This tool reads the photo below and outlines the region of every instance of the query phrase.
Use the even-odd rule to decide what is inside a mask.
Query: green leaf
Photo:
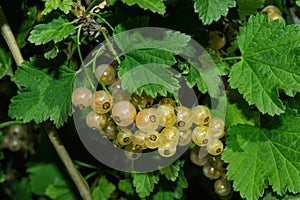
[[[266,193],[262,199],[263,200],[299,200],[300,198],[300,194],[286,194],[283,196],[279,196],[277,195],[273,192],[270,192]]]
[[[154,195],[153,196],[152,200],[174,200],[174,193],[170,191],[160,191]]]
[[[255,125],[254,124],[254,122],[248,119],[247,118],[243,113],[243,111],[239,108],[237,104],[234,103],[232,104],[228,102],[227,101],[226,108],[226,116],[225,123],[227,127],[234,125],[241,124]]]
[[[92,189],[92,196],[93,200],[105,200],[110,198],[112,194],[115,190],[116,189],[114,184],[110,183],[105,177],[101,177],[98,181],[98,182],[97,186]]]
[[[59,51],[58,47],[54,44],[55,45],[51,45],[44,54],[44,57],[47,59],[52,59],[56,57],[58,55]]]
[[[59,9],[65,13],[66,14],[67,14],[71,11],[73,3],[73,0],[43,0],[45,3],[45,8],[42,12],[43,15],[45,15],[49,13],[53,10]]]
[[[122,32],[128,30],[135,28],[145,27],[148,26],[150,18],[151,17],[145,16],[141,16],[134,18],[130,18],[128,19],[124,22],[120,23],[115,27],[114,34],[117,34]]]
[[[8,53],[1,45],[0,48],[0,79],[4,77],[6,75],[11,75],[12,73],[12,57],[9,51]]]
[[[16,40],[19,47],[19,48],[23,48],[26,44],[27,40],[27,37],[30,31],[31,31],[36,19],[37,13],[37,9],[35,5],[34,7],[27,8],[29,9],[24,13],[25,17],[24,21],[20,24],[18,31],[16,34]]]
[[[28,40],[36,45],[44,44],[49,42],[52,41],[55,43],[59,42],[71,35],[75,33],[75,29],[73,25],[67,22],[65,22],[63,18],[59,17],[60,18],[54,19],[49,23],[45,24],[39,24],[34,27],[34,30],[31,31]]]
[[[257,9],[262,8],[264,4],[265,0],[237,0],[237,2],[238,12],[241,19],[245,19],[246,17],[247,16],[258,13],[257,12]]]
[[[173,164],[171,164],[163,168],[159,169],[160,173],[165,176],[167,180],[176,181],[176,180],[179,175],[179,173],[184,164],[184,160],[178,160]]]
[[[296,0],[296,5],[300,7],[300,0]]]
[[[164,95],[168,92],[177,94],[180,87],[178,80],[175,78],[173,73],[169,70],[169,66],[160,64],[153,63],[155,64],[146,64],[136,67],[131,70],[126,72],[121,78],[122,82],[122,88],[131,92],[135,92],[138,88],[142,88],[142,92],[143,91],[154,98],[159,94]]]
[[[281,100],[279,99],[278,90],[283,90],[288,96],[294,96],[296,92],[300,92],[300,58],[299,54],[300,38],[300,25],[290,25],[286,26],[284,21],[280,20],[276,20],[268,23],[266,15],[257,14],[259,15],[249,17],[249,21],[240,29],[240,33],[238,36],[238,45],[242,55],[242,60],[235,64],[231,69],[229,82],[232,88],[237,88],[249,104],[255,104],[262,113],[267,113],[271,115],[284,113],[285,108]]]
[[[56,184],[52,184],[47,187],[45,194],[52,199],[59,200],[75,200],[77,199],[74,193],[71,189],[70,185],[65,181],[62,181]]]
[[[150,0],[152,1],[146,0],[122,0],[122,1],[130,6],[137,4],[140,8],[142,8],[146,10],[148,9],[155,13],[162,14],[162,15],[165,14],[166,10],[166,8],[163,0]]]
[[[41,195],[45,194],[46,190],[49,186],[53,184],[57,184],[63,179],[62,175],[57,166],[53,163],[34,163],[34,164],[30,166],[26,169],[29,174],[29,182],[31,187],[34,194]]]
[[[177,180],[176,185],[174,192],[174,197],[177,199],[181,199],[184,193],[183,194],[183,189],[186,188],[188,188],[188,183],[185,177],[183,170],[180,170]]]
[[[38,124],[49,119],[54,122],[57,128],[62,126],[67,120],[68,116],[72,114],[72,109],[71,98],[75,77],[74,71],[67,66],[67,62],[60,64],[56,77],[55,74],[49,74],[46,69],[37,68],[39,67],[45,67],[43,62],[38,60],[37,58],[33,58],[30,62],[26,61],[22,63],[21,67],[17,70],[13,79],[17,84],[23,88],[18,91],[18,95],[13,97],[9,106],[9,116],[25,122],[29,122],[33,120]]]
[[[195,1],[194,8],[195,12],[199,13],[199,19],[202,20],[203,24],[207,25],[213,23],[211,22],[216,21],[220,19],[222,15],[223,16],[226,16],[230,7],[235,7],[235,0],[222,0],[224,1],[216,0],[193,0]]]
[[[263,195],[264,189],[268,187],[268,184],[272,186],[273,191],[282,196],[287,190],[293,193],[300,192],[300,145],[296,142],[300,140],[300,115],[294,110],[287,110],[285,114],[280,115],[279,120],[273,122],[275,129],[269,130],[247,125],[238,125],[230,127],[226,133],[230,136],[226,138],[226,147],[222,156],[225,162],[229,163],[227,175],[230,180],[234,180],[233,185],[235,191],[240,191],[241,197],[249,199],[257,199]]]
[[[135,193],[135,189],[134,191],[133,185],[131,179],[122,179],[124,180],[120,180],[118,184],[118,189],[128,195],[134,195]]]
[[[151,172],[147,173],[134,173],[132,174],[133,180],[133,184],[136,189],[136,191],[138,194],[140,198],[144,198],[150,195],[151,193],[154,189],[154,185],[158,183],[159,179],[159,174]]]
[[[30,188],[29,185],[30,184],[28,178],[25,178],[25,177],[21,179],[21,181],[16,182],[12,184],[13,194],[13,200],[32,200],[31,186]]]

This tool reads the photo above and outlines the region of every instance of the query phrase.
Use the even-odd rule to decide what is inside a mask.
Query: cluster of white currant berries
[[[190,108],[179,105],[171,98],[166,98],[154,99],[143,92],[140,96],[135,94],[131,95],[121,87],[121,83],[116,77],[116,68],[110,65],[101,65],[96,68],[96,77],[110,88],[110,92],[103,90],[92,92],[89,88],[81,87],[75,89],[72,96],[72,102],[75,107],[82,108],[90,107],[92,109],[86,116],[86,125],[90,128],[99,130],[102,134],[113,142],[118,147],[125,148],[126,156],[131,159],[138,159],[144,149],[157,149],[159,154],[163,157],[172,157],[176,152],[177,146],[186,146],[192,141],[197,145],[206,148],[208,153],[212,155],[219,155],[223,150],[223,144],[220,139],[224,136],[224,120],[217,118],[212,118],[210,110],[206,106],[200,105]]]
[[[14,152],[22,150],[22,148],[27,147],[30,139],[28,137],[27,133],[29,126],[25,125],[17,124],[7,127],[9,128],[3,132],[6,133],[3,135],[1,147],[4,148],[6,148]]]
[[[196,146],[191,150],[190,156],[190,160],[196,165],[200,167],[202,167],[202,169],[204,176],[205,176],[211,180],[216,180],[214,184],[214,189],[216,194],[218,194],[219,198],[223,200],[227,200],[232,198],[233,194],[232,183],[231,181],[227,180],[226,171],[226,167],[224,167],[224,161],[222,160],[220,155],[215,156],[207,154],[204,150]]]

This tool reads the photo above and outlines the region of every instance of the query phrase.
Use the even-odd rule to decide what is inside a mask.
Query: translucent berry
[[[131,144],[129,146],[128,144],[125,148],[125,151],[124,152],[126,157],[130,160],[137,160],[142,154],[142,149],[136,147]]]
[[[190,158],[191,162],[192,162],[198,166],[202,166],[206,164],[207,163],[209,159],[209,155],[207,154],[202,156],[199,151],[200,151],[200,148],[198,147],[194,147],[190,153]]]
[[[134,133],[132,142],[134,147],[141,149],[145,149],[147,148],[145,143],[146,143],[147,134],[144,132],[140,130],[138,130]]]
[[[214,184],[214,188],[216,193],[220,196],[225,196],[229,195],[232,190],[231,182],[223,179],[221,178],[222,179],[218,179]]]
[[[166,127],[161,131],[161,135],[163,136],[165,140],[170,141],[175,143],[176,146],[178,143],[179,135],[179,131],[176,127],[172,126],[170,127]]]
[[[157,113],[155,108],[147,108],[138,112],[138,113],[136,116],[136,124],[139,129],[145,132],[146,132],[157,129],[159,125],[159,122]]]
[[[97,91],[93,94],[91,106],[95,112],[101,114],[109,112],[112,108],[113,100],[112,95],[106,92],[101,90],[102,91]]]
[[[136,106],[139,105],[142,109],[146,108],[150,108],[152,105],[154,100],[151,96],[147,95],[144,91],[140,96],[135,94],[133,95],[134,101],[133,99],[132,103],[133,101]]]
[[[17,152],[15,151],[20,151],[22,148],[22,141],[19,139],[15,137],[12,137],[8,146],[8,148],[12,151]]]
[[[126,129],[121,129],[117,135],[117,140],[120,145],[127,145],[131,143],[132,141],[133,136],[132,135],[131,131]]]
[[[221,176],[221,172],[213,165],[212,164],[211,162],[208,162],[203,166],[202,170],[204,175],[205,176],[210,179],[217,179]]]
[[[219,118],[213,118],[210,120],[209,127],[212,133],[212,137],[217,138],[222,138],[224,136],[224,132],[225,124],[223,120]]]
[[[117,125],[122,126],[127,126],[129,125],[135,120],[136,116],[136,109],[133,104],[128,101],[118,101],[113,107],[112,112],[112,116]]]
[[[193,120],[195,124],[200,125],[205,125],[209,123],[211,118],[211,113],[209,109],[210,108],[206,108],[208,107],[201,105],[196,106],[192,111],[193,115]]]
[[[110,84],[114,83],[116,75],[116,69],[113,67],[107,64],[103,64],[99,65],[96,69],[96,75],[98,79],[99,77],[101,81],[106,85],[112,85]]]
[[[164,127],[173,126],[175,124],[176,120],[176,116],[174,111],[174,107],[173,107],[169,105],[161,105],[157,107],[157,112],[159,119],[160,125]]]
[[[168,142],[164,142],[158,149],[158,153],[163,157],[169,157],[173,156],[176,152],[176,144],[175,144],[171,141],[166,141]]]
[[[210,142],[211,138],[211,130],[206,126],[196,126],[193,130],[192,135],[192,139],[195,144],[199,146],[205,146]]]
[[[118,132],[118,128],[115,122],[111,120],[111,121],[108,122],[106,127],[104,128],[103,132],[105,136],[109,139],[115,139],[119,131]]]
[[[177,119],[176,126],[177,126],[179,130],[185,130],[191,127],[193,120],[192,113],[190,109],[184,106],[179,106],[181,107],[176,107],[175,110]]]
[[[72,94],[72,102],[74,106],[79,108],[82,109],[86,107],[90,106],[92,97],[92,92],[88,89],[83,87],[79,87],[74,90]]]
[[[174,100],[170,98],[164,98],[160,100],[158,104],[161,105],[168,105],[172,107],[176,107],[176,104]]]
[[[212,155],[220,155],[223,151],[223,145],[222,141],[214,139],[215,140],[213,140],[206,146],[207,148],[208,153]]]
[[[192,138],[192,129],[188,128],[190,129],[183,130],[179,130],[179,133],[178,146],[185,146],[189,144],[191,142]]]
[[[106,114],[97,114],[96,112],[92,111],[88,113],[86,117],[86,123],[88,127],[92,129],[96,129],[101,130],[107,125],[108,119]]]
[[[151,149],[155,149],[161,146],[162,143],[164,139],[163,138],[157,131],[151,131],[147,133],[145,144],[147,148]]]
[[[27,129],[26,125],[16,124],[15,125],[11,125],[8,129],[8,133],[13,137],[15,137],[19,139],[23,138],[24,137],[27,130]]]
[[[110,86],[109,89],[113,97],[114,101],[114,102],[123,101],[129,101],[131,96],[131,92],[130,94],[127,90],[123,90],[122,85],[120,80],[117,81]]]

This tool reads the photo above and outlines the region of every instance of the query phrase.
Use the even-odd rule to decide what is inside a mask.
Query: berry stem
[[[121,62],[121,60],[119,58],[117,53],[113,47],[112,44],[109,39],[106,33],[106,31],[103,27],[101,30],[101,31],[107,43],[107,44],[113,53],[119,65]]]
[[[80,39],[81,30],[82,26],[80,25],[78,29],[77,36],[77,47],[79,58],[81,62],[82,68],[91,86],[94,91],[96,91],[96,89],[91,78],[88,73],[86,69],[86,67],[81,53],[80,44],[81,44]]]
[[[1,123],[0,126],[0,130],[2,128],[16,124],[24,124],[24,122],[20,121],[9,121],[7,122]]]
[[[172,95],[173,95],[176,105],[181,106],[182,105],[179,98],[178,98],[177,94],[173,93]]]
[[[98,14],[94,13],[89,13],[93,16],[95,16],[99,18],[113,31],[114,31],[114,29],[110,23]]]
[[[52,126],[46,128],[46,131],[48,136],[56,151],[63,162],[69,173],[73,181],[77,187],[83,199],[88,200],[92,200],[89,187],[87,183],[85,182],[80,173],[76,168],[64,146],[61,141],[54,127],[51,125]]]

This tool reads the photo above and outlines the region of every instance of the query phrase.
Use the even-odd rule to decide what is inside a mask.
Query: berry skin
[[[164,98],[160,100],[158,104],[159,105],[168,105],[174,107],[176,107],[176,104],[174,100],[170,98]]]
[[[107,64],[103,64],[99,65],[96,69],[96,75],[98,79],[99,77],[101,81],[106,85],[110,85],[115,82],[116,73],[117,73],[115,68]]]
[[[281,11],[275,6],[271,5],[267,6],[262,10],[262,12],[266,12],[269,14],[267,15],[274,14],[281,15]]]
[[[132,142],[134,147],[137,148],[141,149],[145,149],[147,148],[145,143],[146,143],[147,134],[144,132],[140,130],[138,130],[134,133],[133,137],[133,141]]]
[[[226,42],[226,38],[224,34],[225,33],[223,33],[219,31],[213,31],[209,32],[209,42],[210,46],[213,50],[217,50],[223,48],[225,46]]]
[[[172,126],[170,127],[165,127],[161,132],[161,134],[164,138],[166,142],[169,141],[175,143],[177,146],[179,137],[179,131],[176,127]]]
[[[188,145],[191,141],[192,135],[192,131],[189,127],[189,129],[183,130],[179,130],[179,133],[178,146],[184,146]]]
[[[13,137],[17,137],[15,138],[22,139],[25,135],[27,130],[26,129],[26,125],[16,124],[14,125],[13,125],[8,128],[8,133]]]
[[[173,156],[176,152],[176,144],[173,144],[175,143],[171,141],[167,141],[163,143],[158,149],[158,153],[163,157],[169,157]]]
[[[175,110],[177,119],[176,126],[177,126],[179,130],[185,130],[191,127],[191,126],[193,122],[192,117],[192,113],[190,109],[184,106],[179,106],[181,107],[176,107]]]
[[[130,144],[132,141],[133,136],[132,135],[131,131],[130,131],[126,129],[121,129],[117,135],[117,140],[119,144],[123,146],[126,145]]]
[[[97,114],[96,112],[92,111],[88,113],[86,117],[86,123],[89,128],[94,129],[102,130],[107,124],[108,121],[107,116],[106,114]]]
[[[139,129],[145,132],[146,132],[157,129],[159,125],[159,122],[156,110],[155,108],[150,108],[148,109],[144,109],[139,112],[136,116],[136,124]]]
[[[192,111],[193,115],[193,120],[195,124],[200,125],[205,125],[209,123],[211,118],[211,113],[209,109],[205,106],[201,105],[196,106]]]
[[[99,114],[103,114],[109,112],[112,108],[113,100],[112,95],[106,92],[101,90],[102,91],[96,91],[93,95],[92,99],[91,106],[94,111]]]
[[[133,97],[135,100],[136,101],[133,101],[136,106],[139,105],[142,109],[146,108],[150,108],[152,105],[154,100],[151,96],[147,95],[144,91],[141,95],[141,96],[134,94]]]
[[[86,107],[90,106],[92,98],[92,92],[88,89],[83,87],[79,87],[74,90],[72,94],[72,103],[74,106],[79,108],[82,109]]]
[[[211,130],[206,126],[196,126],[193,130],[192,135],[192,139],[195,144],[199,146],[205,146],[210,142],[211,138]]]
[[[221,176],[221,172],[213,165],[212,164],[211,162],[208,162],[203,166],[202,170],[204,175],[205,176],[210,179],[217,179]]]
[[[173,126],[175,124],[176,120],[176,116],[174,111],[174,107],[173,107],[169,105],[161,105],[157,108],[157,112],[159,120],[161,126],[166,127]]]
[[[22,141],[15,137],[12,137],[8,146],[9,149],[14,152],[18,151],[22,149]]]
[[[284,20],[284,19],[281,15],[275,14],[271,14],[269,15],[268,16],[268,21],[270,22],[276,20]]]
[[[209,129],[210,129],[212,133],[212,137],[215,138],[222,138],[224,136],[224,132],[225,124],[223,120],[219,118],[212,118],[209,124]]]
[[[137,160],[142,154],[142,150],[139,148],[137,148],[131,144],[129,146],[128,144],[125,148],[125,149],[124,153],[126,157],[130,160]]]
[[[222,179],[219,179],[214,183],[214,187],[215,191],[218,195],[223,197],[229,195],[232,190],[231,183],[230,181],[225,180],[221,178]]]
[[[129,125],[135,120],[136,116],[136,109],[133,104],[128,101],[118,101],[113,107],[112,112],[112,116],[116,124],[120,126],[127,126]]]
[[[151,149],[155,149],[161,146],[162,143],[164,139],[157,131],[151,131],[147,133],[146,138],[145,144],[147,148]]]
[[[218,155],[220,155],[223,151],[224,146],[223,145],[222,141],[218,140],[214,140],[212,141],[206,146],[207,148],[208,153],[215,156]]]
[[[118,128],[114,121],[112,121],[112,120],[108,122],[106,128],[105,126],[104,132],[103,130],[105,136],[109,139],[115,139],[118,133]]]

